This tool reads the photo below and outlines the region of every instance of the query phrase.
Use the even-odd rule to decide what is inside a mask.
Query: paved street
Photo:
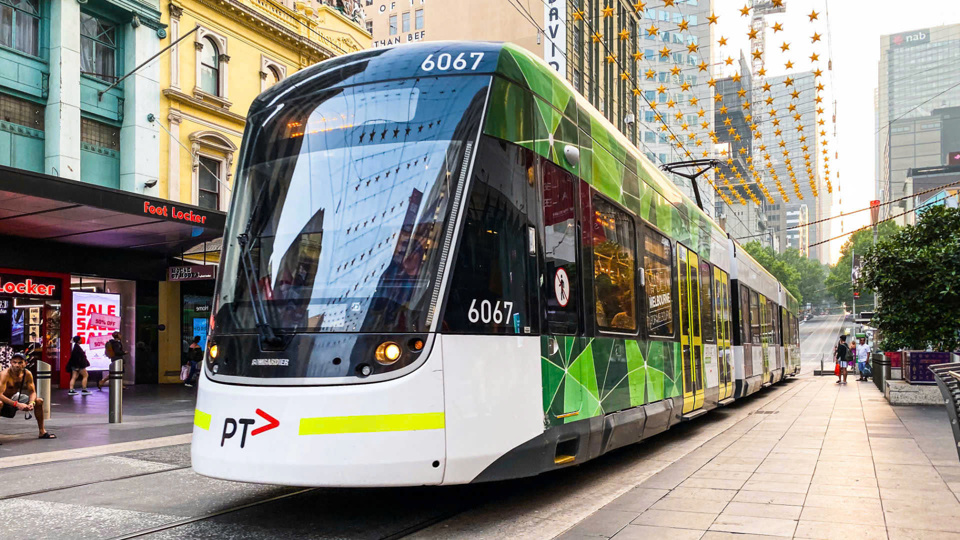
[[[65,436],[58,450],[34,454],[22,452],[38,444],[21,436],[5,436],[3,445],[0,523],[5,537],[62,538],[148,537],[153,538],[423,538],[726,538],[733,534],[807,538],[960,538],[960,468],[944,410],[937,407],[889,407],[872,383],[833,384],[833,378],[809,376],[813,361],[829,351],[840,328],[840,317],[810,320],[801,327],[806,361],[802,376],[638,445],[624,448],[575,468],[523,480],[471,486],[392,489],[300,489],[226,482],[202,477],[190,471],[188,435],[168,435],[184,422],[180,404],[170,409],[166,423],[132,414],[129,431],[156,435],[134,440],[117,435],[125,431],[90,421],[81,426],[59,428]],[[68,441],[76,434],[85,438],[87,448],[77,448]],[[63,413],[60,421],[75,418]]]

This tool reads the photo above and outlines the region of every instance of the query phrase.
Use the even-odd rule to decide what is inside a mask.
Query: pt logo
[[[249,426],[255,423],[257,419],[251,418],[240,418],[236,419],[227,417],[224,421],[221,443],[222,448],[227,440],[233,438],[236,434],[241,424],[243,426],[240,443],[240,449],[244,448]],[[280,422],[275,418],[258,408],[255,413],[263,419],[268,423],[249,432],[251,436],[256,436],[279,426]]]

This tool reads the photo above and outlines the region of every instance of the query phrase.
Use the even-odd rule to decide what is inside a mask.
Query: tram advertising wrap
[[[105,344],[111,334],[120,329],[120,295],[112,293],[95,293],[75,291],[73,295],[73,321],[74,335],[81,336],[81,348],[85,350],[90,365],[88,369],[92,371],[103,371],[109,369],[110,361],[105,354]]]

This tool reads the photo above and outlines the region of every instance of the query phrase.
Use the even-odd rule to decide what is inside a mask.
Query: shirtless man
[[[23,355],[16,352],[12,357],[10,367],[0,373],[0,400],[5,405],[14,406],[20,411],[29,411],[35,414],[39,430],[39,439],[53,439],[57,437],[44,429],[43,400],[37,397],[33,376],[26,368],[26,361]]]

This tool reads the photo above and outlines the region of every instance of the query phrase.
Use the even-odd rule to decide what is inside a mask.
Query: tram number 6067
[[[485,324],[493,323],[500,324],[510,320],[512,312],[513,302],[506,301],[506,302],[497,301],[495,305],[488,300],[484,300],[480,302],[479,309],[477,307],[477,299],[473,299],[468,311],[468,318],[469,322],[474,323],[481,322]],[[501,310],[501,303],[503,307]]]
[[[465,56],[467,53],[460,52],[455,58],[450,53],[444,53],[437,55],[435,60],[433,54],[428,55],[421,65],[421,70],[429,72],[435,69],[438,71],[448,71],[452,69],[456,71],[462,71],[468,68],[469,63]],[[471,52],[468,56],[473,62],[469,69],[472,71],[477,69],[484,56],[484,52]]]

